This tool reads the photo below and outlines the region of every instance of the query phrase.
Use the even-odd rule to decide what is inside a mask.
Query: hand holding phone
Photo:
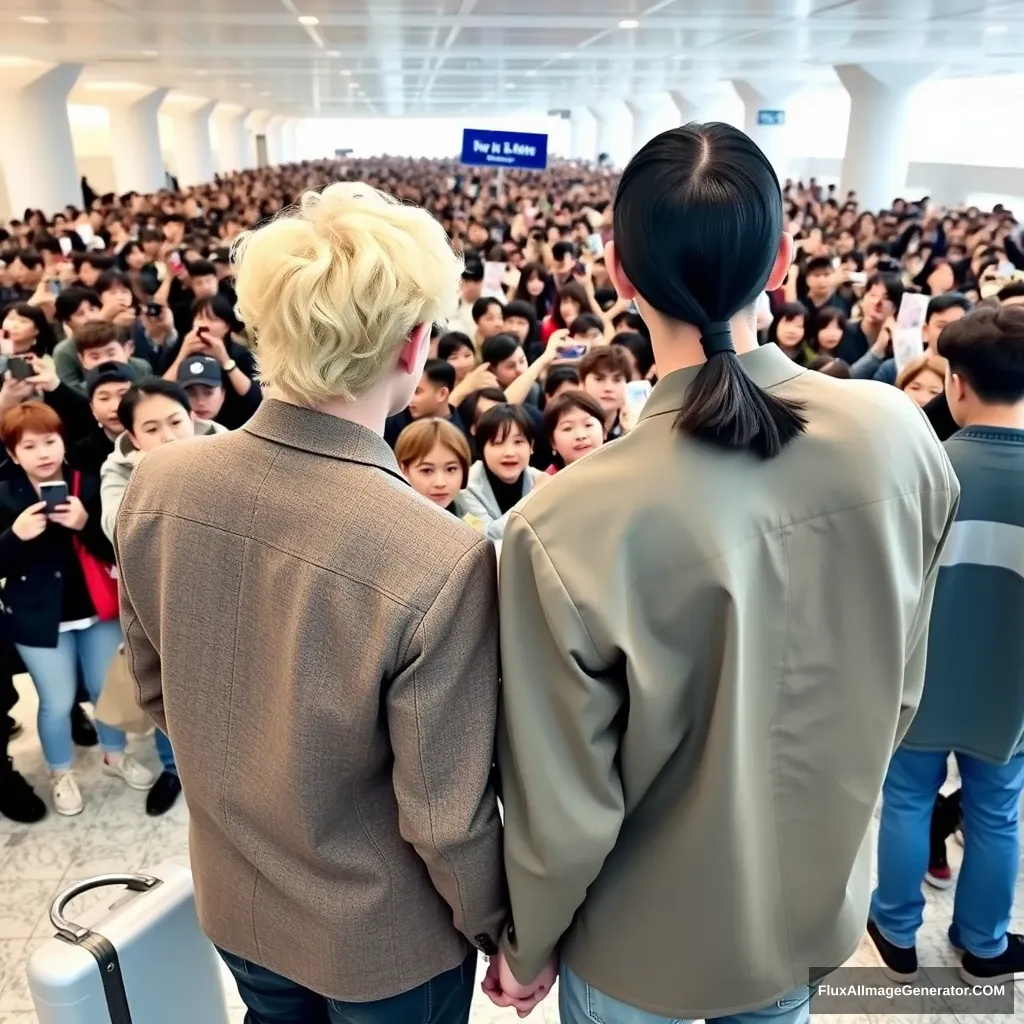
[[[19,540],[26,542],[33,540],[42,534],[46,529],[48,523],[45,511],[46,504],[44,500],[27,507],[17,518],[12,525],[12,531]]]

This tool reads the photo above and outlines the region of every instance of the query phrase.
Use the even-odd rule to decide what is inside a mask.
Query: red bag
[[[116,619],[119,614],[119,599],[117,573],[116,567],[99,559],[87,550],[77,533],[73,538],[74,547],[83,575],[86,587],[98,617],[102,621]],[[72,481],[72,494],[80,498],[80,472],[74,471]]]

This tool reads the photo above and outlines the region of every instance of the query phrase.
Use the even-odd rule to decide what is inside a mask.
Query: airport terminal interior
[[[180,436],[237,432],[266,411],[258,343],[235,293],[233,242],[331,181],[364,180],[433,215],[461,260],[458,305],[436,320],[423,377],[407,408],[389,417],[384,436],[414,490],[500,546],[508,513],[530,490],[632,432],[659,377],[650,332],[628,296],[620,299],[607,259],[620,172],[656,137],[691,122],[728,124],[756,142],[780,182],[784,229],[797,239],[789,271],[757,298],[758,341],[777,345],[802,371],[883,383],[919,405],[944,443],[963,423],[932,415],[950,386],[941,333],[961,317],[1024,306],[1024,0],[296,0],[1,0],[0,18],[0,432],[6,451],[0,474],[0,706],[10,767],[0,777],[0,1024],[168,1023],[185,1017],[44,1016],[27,964],[56,943],[50,905],[71,886],[94,877],[189,866],[189,782],[181,789],[173,749],[193,723],[172,715],[167,738],[139,707],[118,624],[114,523],[131,474],[153,447]],[[950,942],[955,901],[994,901],[990,893],[956,891],[965,852],[958,765],[952,756],[931,818],[922,925],[915,936],[920,972],[954,976],[969,956]],[[1008,1011],[913,1000],[888,1012],[853,1000],[836,1024],[1024,1021],[1024,962],[1001,971],[1017,998]],[[1024,955],[1019,809],[1022,773],[991,872],[1003,887],[994,942]],[[1006,708],[993,696],[988,717],[1008,721],[1024,707],[1021,619],[1008,612]],[[127,394],[156,376],[170,405],[164,438],[146,442]],[[103,930],[126,890],[102,887],[71,900],[64,917]],[[224,1003],[191,1024],[251,1021],[229,968],[215,961]],[[985,565],[1024,580],[1024,525],[1010,525],[1006,566],[990,550]],[[878,939],[865,934],[849,963],[898,976],[898,949],[884,965]],[[476,986],[469,1020],[483,1024],[520,1018]],[[51,516],[78,539],[27,557]],[[871,793],[871,889],[877,884],[881,794]],[[424,463],[438,450],[454,464],[455,484],[441,484]],[[26,454],[25,437],[57,436],[60,456]],[[559,1022],[558,991],[534,1008],[531,1020]],[[678,957],[703,938],[678,921]],[[1016,747],[993,761],[1021,762],[1024,720]],[[595,1024],[655,1024],[656,1016],[606,1020]],[[422,419],[451,432],[415,435]],[[509,453],[510,437],[530,441],[526,454]],[[101,698],[122,717],[99,718]]]

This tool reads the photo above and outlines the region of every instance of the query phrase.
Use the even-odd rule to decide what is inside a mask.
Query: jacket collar
[[[806,372],[772,343],[743,354],[738,357],[745,371],[760,388],[769,389]],[[660,379],[645,405],[641,417],[641,421],[657,415],[677,414],[684,404],[688,390],[705,364],[704,363],[677,370]]]
[[[327,414],[274,399],[265,399],[242,429],[254,435],[275,443],[329,458],[362,464],[380,469],[407,483],[390,448],[381,436],[358,424]]]

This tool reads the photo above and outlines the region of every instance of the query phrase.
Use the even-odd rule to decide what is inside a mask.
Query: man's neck
[[[275,388],[270,388],[267,397],[300,407],[311,408],[315,411],[354,423],[358,424],[383,437],[385,428],[385,422],[389,414],[387,401],[381,391],[372,392],[355,401],[349,402],[338,399],[311,406],[293,400]]]
[[[1000,429],[1011,429],[1024,431],[1024,400],[1010,405],[987,405],[979,403],[968,410],[964,418],[964,422],[960,424],[962,428],[975,427],[990,427]]]

